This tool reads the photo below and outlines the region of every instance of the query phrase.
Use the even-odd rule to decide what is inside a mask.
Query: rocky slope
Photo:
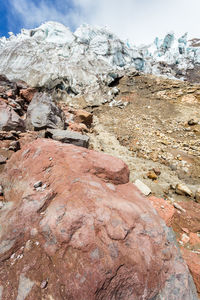
[[[64,26],[50,22],[30,31],[24,31],[16,37],[12,36],[7,40],[1,38],[0,53],[2,60],[1,71],[9,77],[0,76],[0,263],[0,299],[91,299],[164,299],[184,300],[197,299],[196,288],[200,294],[200,158],[200,84],[160,77],[138,71],[139,58],[145,62],[145,72],[157,73],[161,65],[166,77],[177,76],[173,65],[163,66],[161,58],[168,63],[174,58],[179,60],[177,66],[184,69],[184,78],[190,73],[192,81],[198,82],[198,40],[189,41],[193,47],[188,47],[186,36],[177,42],[171,34],[163,41],[156,40],[153,46],[135,50],[104,29],[82,26],[73,34]],[[181,258],[180,250],[188,266]],[[26,80],[30,85],[21,80]]]

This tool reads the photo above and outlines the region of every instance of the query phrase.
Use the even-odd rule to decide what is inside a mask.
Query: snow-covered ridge
[[[73,34],[69,29],[60,23],[52,22],[48,22],[35,29],[28,30],[24,29],[16,36],[11,33],[8,39],[4,37],[0,39],[0,73],[4,74],[10,79],[21,79],[34,86],[41,86],[59,82],[60,78],[64,78],[69,84],[75,94],[79,93],[92,87],[97,87],[99,82],[104,80],[106,75],[113,70],[120,70],[125,68],[134,67],[138,70],[148,73],[159,75],[164,75],[171,78],[177,77],[183,79],[188,69],[192,70],[195,66],[200,64],[200,46],[192,46],[192,44],[187,38],[187,34],[176,40],[174,33],[167,34],[163,40],[156,38],[154,42],[150,45],[137,47],[119,39],[118,37],[105,28],[95,27],[87,25],[81,25]]]

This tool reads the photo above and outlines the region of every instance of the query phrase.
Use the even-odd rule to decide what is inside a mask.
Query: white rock
[[[141,181],[138,179],[137,179],[134,184],[135,184],[138,189],[145,195],[147,196],[151,193],[151,189]]]
[[[192,196],[192,192],[185,184],[179,183],[181,184],[177,184],[176,187],[176,193],[180,195],[184,195],[192,197],[190,196]]]

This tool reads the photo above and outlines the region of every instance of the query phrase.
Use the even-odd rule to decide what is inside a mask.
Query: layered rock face
[[[1,181],[4,197],[0,218],[3,225],[0,232],[0,299],[88,299],[150,299],[159,300],[163,299],[184,300],[197,299],[194,285],[185,263],[181,257],[172,232],[164,223],[152,207],[149,201],[141,195],[135,186],[129,182],[129,169],[120,159],[71,145],[66,145],[59,142],[45,139],[39,139],[24,147],[13,155],[6,165]]]

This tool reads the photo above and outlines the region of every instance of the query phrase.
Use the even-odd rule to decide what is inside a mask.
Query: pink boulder
[[[7,163],[0,183],[3,188],[5,198],[0,214],[0,300],[29,299],[29,300],[44,299],[61,300],[65,299],[94,300],[157,300],[161,299],[186,300],[196,300],[197,296],[193,281],[176,245],[173,232],[165,224],[156,212],[148,199],[144,198],[129,180],[129,171],[126,165],[119,159],[83,148],[46,139],[37,139],[12,155],[11,159]]]

